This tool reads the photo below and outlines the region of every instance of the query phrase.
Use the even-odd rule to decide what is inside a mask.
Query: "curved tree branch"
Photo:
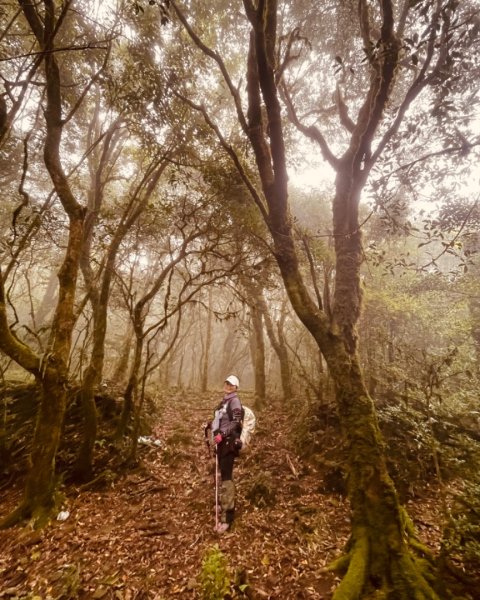
[[[296,128],[308,138],[319,146],[323,157],[336,171],[339,165],[339,160],[330,149],[326,140],[318,128],[313,125],[307,126],[302,123],[298,117],[291,97],[284,82],[283,81],[279,88],[286,106],[288,118]]]
[[[408,90],[397,112],[397,115],[391,127],[386,131],[372,155],[366,162],[366,167],[370,170],[376,162],[387,145],[397,132],[403,120],[408,109],[412,103],[431,80],[442,66],[446,57],[445,50],[441,50],[435,66],[429,75],[426,75],[432,61],[437,43],[438,43],[437,29],[440,17],[441,7],[441,2],[437,0],[437,9],[432,19],[430,35],[428,41],[426,56],[420,71]],[[445,42],[447,34],[446,27],[442,34],[442,41],[445,47]],[[442,42],[439,46],[442,47]]]
[[[189,24],[183,13],[179,8],[174,0],[170,0],[170,3],[174,9],[179,19],[192,40],[199,49],[205,54],[214,60],[218,65],[234,101],[239,122],[245,133],[247,130],[247,123],[242,109],[240,96],[238,90],[233,84],[225,64],[219,54],[204,44],[200,38]]]
[[[189,99],[177,93],[175,94],[192,108],[202,114],[205,121],[209,127],[213,130],[224,149],[231,158],[237,169],[250,194],[265,220],[268,222],[268,216],[264,202],[261,196],[247,174],[237,154],[233,148],[225,139],[219,128],[209,115],[204,106],[195,103]]]
[[[0,347],[3,352],[12,359],[29,372],[36,376],[40,376],[41,364],[41,360],[29,347],[16,337],[10,328],[8,321],[6,297],[5,292],[3,275],[0,268]]]
[[[336,102],[341,124],[345,127],[346,130],[352,133],[355,127],[355,124],[348,114],[348,108],[343,98],[340,88],[339,84],[337,84],[336,89]]]

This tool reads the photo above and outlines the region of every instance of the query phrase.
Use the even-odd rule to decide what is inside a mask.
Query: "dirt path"
[[[226,557],[232,578],[248,584],[243,597],[279,599],[327,599],[335,582],[333,575],[320,573],[320,569],[339,553],[348,535],[347,505],[340,497],[319,493],[320,481],[312,469],[301,465],[288,443],[289,423],[276,407],[267,417],[258,414],[257,429],[250,452],[238,460],[235,470],[238,502],[237,516],[234,529],[221,537],[214,532],[214,510],[213,459],[209,458],[203,437],[203,423],[208,419],[219,396],[211,394],[200,400],[184,398],[175,402],[170,398],[156,431],[163,444],[161,448],[141,446],[142,466],[100,492],[79,492],[71,488],[65,490],[68,520],[56,522],[40,533],[18,528],[0,533],[0,564],[1,598],[38,600],[83,599],[148,599],[202,598],[198,578],[206,552],[216,544]],[[18,499],[19,491],[8,493],[1,508],[2,513]]]

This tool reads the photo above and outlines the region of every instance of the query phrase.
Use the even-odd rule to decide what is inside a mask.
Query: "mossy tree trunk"
[[[108,159],[119,140],[117,133],[121,123],[119,118],[110,127],[105,137],[102,157],[95,173],[95,188],[91,193],[90,210],[87,215],[85,233],[83,242],[81,266],[87,286],[92,307],[93,319],[93,341],[90,360],[84,375],[80,394],[84,417],[84,435],[75,466],[75,476],[81,481],[89,480],[92,474],[94,445],[97,437],[97,414],[94,396],[95,390],[103,376],[106,337],[108,321],[108,306],[118,250],[122,241],[144,210],[168,164],[164,155],[154,158],[145,172],[143,179],[125,208],[108,249],[102,276],[97,288],[98,274],[94,273],[90,265],[91,238],[99,209],[103,199],[103,188],[102,173],[109,164]],[[126,397],[117,434],[125,430],[127,414],[130,409],[130,387],[127,383]]]
[[[348,489],[352,515],[352,529],[344,579],[333,596],[337,599],[351,599],[365,597],[375,589],[399,598],[436,598],[435,594],[414,559],[406,540],[404,516],[393,484],[387,472],[384,448],[373,405],[364,383],[358,357],[356,327],[360,313],[361,301],[360,267],[362,260],[361,236],[358,215],[359,200],[368,172],[364,163],[373,134],[377,127],[389,94],[400,46],[393,32],[390,2],[384,2],[385,22],[382,31],[382,43],[387,49],[375,67],[370,91],[359,116],[359,123],[352,135],[352,142],[342,159],[330,159],[337,171],[336,192],[333,206],[336,264],[335,290],[331,315],[327,315],[308,293],[300,272],[288,206],[287,175],[281,112],[274,71],[275,57],[276,2],[268,1],[260,8],[245,0],[246,11],[253,28],[247,81],[249,98],[248,131],[255,152],[268,212],[268,223],[275,247],[275,254],[292,306],[317,343],[325,359],[334,382],[339,415],[348,450]],[[263,123],[262,102],[267,113],[267,123]]]
[[[57,370],[53,369],[50,374],[43,377],[41,400],[32,446],[31,461],[31,467],[26,482],[23,502],[20,508],[20,516],[27,518],[31,517],[41,526],[56,507],[55,493],[56,489],[55,458],[60,441],[67,400],[67,390]]]
[[[19,1],[23,13],[44,55],[46,86],[44,161],[59,199],[68,218],[68,239],[64,258],[58,274],[59,284],[58,300],[54,316],[47,350],[41,360],[13,334],[9,327],[2,281],[0,304],[0,342],[2,350],[24,368],[35,376],[42,390],[41,401],[32,444],[31,467],[27,476],[23,500],[18,508],[3,520],[2,526],[9,526],[23,518],[33,517],[36,523],[42,523],[50,514],[55,505],[55,461],[65,412],[68,389],[68,360],[70,353],[72,333],[75,321],[74,305],[84,223],[84,210],[74,197],[62,167],[60,156],[60,145],[63,128],[60,72],[56,61],[54,49],[54,37],[58,23],[62,23],[69,6],[68,2],[63,6],[61,15],[56,20],[54,3],[49,0],[43,0],[44,10],[42,20],[33,4],[24,0]]]
[[[384,448],[372,402],[364,383],[358,357],[356,327],[360,313],[362,295],[360,280],[360,268],[362,260],[361,236],[358,215],[359,201],[369,170],[365,163],[369,156],[371,142],[389,95],[399,55],[400,45],[394,33],[391,2],[382,2],[384,21],[381,35],[382,55],[372,66],[371,86],[352,133],[351,144],[342,158],[336,159],[324,149],[337,173],[333,213],[336,265],[335,290],[331,315],[327,315],[309,295],[302,280],[295,248],[288,206],[286,162],[280,106],[274,71],[275,55],[276,1],[266,2],[261,11],[246,0],[247,13],[253,28],[248,74],[250,139],[256,150],[257,163],[268,208],[268,222],[275,246],[275,253],[292,306],[317,343],[325,359],[334,382],[339,415],[348,451],[348,489],[352,515],[352,530],[345,577],[333,596],[337,599],[351,599],[364,597],[376,590],[402,598],[436,598],[435,594],[411,553],[407,542],[404,516],[393,484],[387,472]],[[268,127],[262,122],[261,99],[266,109]],[[266,136],[259,140],[259,131],[269,131],[269,148]]]
[[[190,104],[202,113],[233,160],[269,228],[274,244],[274,252],[288,296],[297,315],[314,338],[327,363],[335,388],[338,411],[348,451],[348,490],[351,507],[352,531],[347,553],[340,563],[346,573],[334,596],[335,600],[351,600],[370,597],[388,597],[404,600],[430,600],[438,598],[411,546],[416,545],[408,519],[399,503],[396,491],[387,471],[384,448],[373,404],[363,380],[357,349],[357,326],[362,300],[360,272],[362,253],[358,209],[360,196],[370,171],[382,150],[397,131],[403,114],[425,84],[426,66],[409,90],[399,111],[399,117],[383,137],[375,152],[370,149],[393,85],[395,71],[398,66],[401,44],[395,33],[393,3],[389,0],[379,1],[380,39],[372,42],[370,28],[372,16],[366,0],[359,1],[359,20],[370,69],[370,84],[355,124],[349,117],[340,97],[339,108],[342,123],[351,135],[349,147],[341,158],[335,157],[320,132],[313,127],[301,127],[286,89],[284,93],[292,120],[320,146],[323,156],[337,172],[333,210],[336,263],[335,268],[335,292],[331,308],[328,312],[312,298],[303,281],[296,250],[288,199],[288,180],[279,87],[277,43],[277,0],[242,1],[252,28],[248,55],[247,76],[248,111],[244,115],[238,89],[230,79],[221,56],[203,44],[172,0],[172,6],[195,44],[217,63],[232,95],[240,124],[253,149],[261,184],[260,192],[244,170],[240,160],[218,130],[203,105]],[[432,25],[427,62],[432,59],[438,21]],[[287,54],[283,67],[289,63]]]

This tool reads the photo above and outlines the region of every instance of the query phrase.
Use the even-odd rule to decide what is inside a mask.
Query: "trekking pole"
[[[215,452],[215,530],[219,529],[218,528],[218,455],[216,451]]]

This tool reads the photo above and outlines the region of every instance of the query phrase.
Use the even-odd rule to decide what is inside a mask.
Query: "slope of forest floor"
[[[162,446],[139,445],[140,464],[100,490],[80,491],[74,486],[66,486],[64,510],[69,512],[68,519],[54,521],[41,532],[21,527],[0,532],[0,598],[40,600],[81,599],[115,599],[119,600],[201,598],[200,576],[204,558],[216,545],[225,556],[232,581],[237,583],[235,597],[282,599],[328,599],[337,582],[334,575],[322,572],[322,568],[340,554],[349,534],[348,507],[346,500],[337,494],[325,493],[320,474],[297,457],[291,446],[291,422],[278,406],[257,415],[257,430],[248,453],[238,459],[235,470],[238,507],[234,529],[221,536],[215,533],[213,461],[204,442],[203,426],[220,396],[207,394],[188,402],[184,397],[169,398],[154,431]],[[439,535],[439,516],[434,497],[425,496],[408,507],[425,542],[435,549]],[[18,502],[22,488],[14,486],[1,490],[0,511],[2,516]]]

